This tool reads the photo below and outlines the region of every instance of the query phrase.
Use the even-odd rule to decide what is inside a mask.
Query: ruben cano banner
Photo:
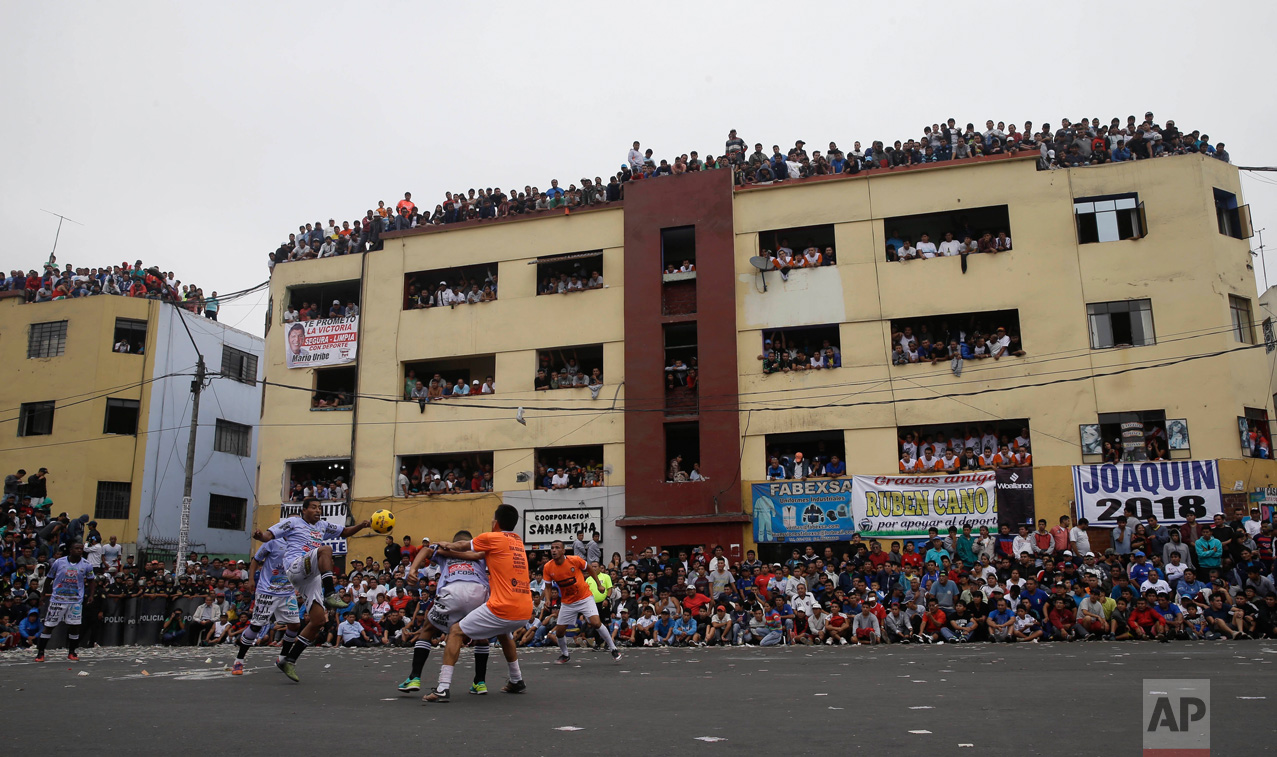
[[[984,524],[997,531],[996,476],[992,471],[934,476],[855,476],[843,479],[796,481],[776,481],[752,485],[754,536],[756,542],[836,541],[849,540],[857,533],[866,538],[926,536],[931,526],[943,533],[951,526],[969,524],[975,529]]]
[[[1153,515],[1163,524],[1185,523],[1188,514],[1193,513],[1199,520],[1208,521],[1217,513],[1222,512],[1222,499],[1217,461],[1179,460],[1158,462],[1141,462],[1074,466],[1075,506],[1077,517],[1086,517],[1092,526],[1110,526],[1123,517],[1128,505],[1134,507],[1136,518],[1145,519]]]

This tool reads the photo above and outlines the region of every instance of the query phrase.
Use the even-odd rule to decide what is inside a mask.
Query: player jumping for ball
[[[440,633],[447,634],[451,626],[485,603],[488,598],[488,574],[484,562],[442,556],[432,544],[419,550],[408,570],[408,580],[414,584],[418,582],[418,572],[427,559],[439,567],[440,572],[436,587],[436,594],[427,616],[428,622],[416,633],[411,674],[398,688],[403,692],[420,691],[420,676],[432,648],[431,641]],[[470,694],[487,694],[486,673],[490,650],[489,639],[476,639],[474,648],[475,675]],[[461,530],[454,535],[454,542],[465,542],[473,538],[469,531]]]
[[[54,561],[41,595],[49,598],[42,629],[37,642],[38,653],[35,662],[45,661],[45,649],[57,625],[64,622],[67,626],[68,660],[78,661],[77,651],[85,598],[92,603],[95,583],[93,571],[87,560],[83,559],[84,545],[76,541],[70,545],[67,556]]]
[[[322,520],[322,506],[318,498],[308,497],[303,500],[300,516],[285,518],[265,532],[255,531],[252,536],[259,541],[269,542],[277,538],[283,540],[285,546],[284,565],[286,575],[302,600],[299,604],[307,608],[305,625],[279,667],[293,681],[299,681],[295,666],[300,654],[318,639],[327,620],[326,608],[337,610],[343,609],[348,605],[336,595],[333,576],[333,559],[331,546],[321,544],[325,539],[347,538],[370,526],[368,519],[346,528]]]
[[[520,693],[526,690],[519,666],[517,650],[510,634],[524,627],[533,612],[525,547],[520,536],[512,531],[519,521],[518,509],[503,503],[496,508],[491,532],[485,533],[471,540],[438,545],[440,554],[445,557],[473,560],[485,560],[489,576],[490,595],[488,600],[451,626],[436,689],[422,698],[427,702],[449,702],[451,679],[465,639],[484,640],[497,636],[508,664],[509,680],[501,690],[506,693]]]
[[[579,617],[584,617],[606,643],[615,661],[622,658],[607,627],[602,624],[592,593],[586,582],[587,576],[594,579],[596,586],[602,586],[601,571],[593,564],[588,565],[581,557],[565,555],[565,544],[558,539],[551,543],[551,559],[543,566],[543,578],[546,583],[555,585],[562,600],[553,632],[562,653],[555,663],[564,665],[570,661],[565,632],[568,625],[576,625]]]
[[[239,651],[232,667],[232,675],[242,675],[244,666],[243,660],[266,626],[273,629],[275,621],[286,623],[286,629],[282,648],[276,660],[276,666],[282,668],[296,641],[300,625],[299,609],[296,599],[296,593],[284,567],[286,548],[284,540],[274,540],[262,544],[250,561],[248,585],[244,588],[248,592],[255,592],[252,617],[249,625],[242,633],[238,641]],[[259,568],[261,581],[257,580]]]

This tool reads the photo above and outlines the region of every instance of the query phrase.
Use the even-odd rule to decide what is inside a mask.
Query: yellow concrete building
[[[727,172],[690,174],[629,186],[624,202],[598,209],[400,232],[374,253],[280,265],[274,271],[259,475],[259,525],[271,524],[301,471],[325,461],[347,468],[356,519],[382,506],[397,511],[400,533],[444,538],[457,528],[486,527],[493,503],[518,500],[528,510],[575,506],[580,496],[534,494],[520,474],[561,447],[595,446],[611,471],[605,483],[619,500],[606,507],[605,554],[637,547],[721,543],[735,554],[754,547],[751,486],[766,480],[769,452],[839,450],[851,474],[896,474],[902,433],[995,425],[998,434],[1030,428],[1035,514],[1051,521],[1074,510],[1074,467],[1103,462],[1081,439],[1111,441],[1126,423],[1139,422],[1149,438],[1177,435],[1168,459],[1217,460],[1225,500],[1273,483],[1277,470],[1239,438],[1239,423],[1268,440],[1273,401],[1247,240],[1249,223],[1236,168],[1209,158],[1191,155],[1070,170],[1038,171],[1032,158],[1002,157],[733,189]],[[359,302],[358,361],[337,368],[286,368],[283,317],[290,305],[334,299]],[[892,365],[892,335],[908,324],[1004,325],[1026,354],[967,363],[960,377],[945,362]],[[397,467],[425,456],[473,453],[492,466],[494,493],[396,498]],[[431,287],[465,265],[499,274],[498,301],[450,308],[406,309],[401,294],[429,272]],[[958,257],[888,262],[887,243],[908,235],[968,230],[1008,233],[1011,251]],[[605,377],[597,400],[584,387],[547,393],[532,390],[539,350],[588,349]],[[402,401],[409,369],[496,379],[497,394],[429,404]],[[781,336],[795,343],[828,341],[842,353],[837,370],[763,374],[764,340]],[[537,295],[548,260],[586,252],[598,256],[607,288],[564,295]],[[836,265],[762,274],[750,260],[786,241],[798,252],[809,243],[836,256]],[[664,384],[667,360],[688,343],[701,371],[700,399],[681,404]],[[668,483],[667,461],[685,449],[696,455],[708,482]],[[312,405],[317,392],[338,387],[357,396],[352,408],[319,413]],[[695,277],[660,276],[670,258],[692,256]],[[368,537],[351,548],[377,557],[381,546]]]

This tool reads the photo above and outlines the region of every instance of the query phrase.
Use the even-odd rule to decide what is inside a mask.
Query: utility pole
[[[200,398],[205,376],[205,365],[203,355],[197,352],[198,357],[195,375],[191,384],[192,402],[192,412],[186,461],[183,495],[175,569],[178,579],[185,574],[185,557],[188,545],[194,469],[195,461]]]

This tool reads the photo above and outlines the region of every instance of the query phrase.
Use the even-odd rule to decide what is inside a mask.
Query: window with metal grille
[[[1155,344],[1155,337],[1151,307],[1151,300],[1145,299],[1087,304],[1092,349],[1110,348],[1117,346],[1146,346]]]
[[[210,493],[207,524],[208,528],[232,530],[243,530],[244,527],[247,499]]]
[[[46,402],[24,403],[20,406],[20,414],[18,428],[18,436],[31,436],[48,435],[52,433],[55,402],[51,401]]]
[[[108,398],[104,423],[104,434],[136,435],[140,405],[139,400]]]
[[[228,453],[244,457],[250,456],[251,448],[251,426],[240,424],[217,418],[215,430],[215,451]]]
[[[1247,344],[1255,344],[1254,326],[1251,305],[1248,299],[1234,295],[1229,295],[1229,302],[1233,335],[1237,341]]]
[[[256,356],[229,346],[223,345],[221,369],[221,373],[225,376],[244,383],[255,385],[258,359]]]
[[[127,519],[129,515],[131,492],[131,482],[118,482],[98,481],[94,515],[94,519]]]
[[[67,328],[67,320],[31,324],[29,329],[28,358],[43,358],[60,356],[64,354]]]

